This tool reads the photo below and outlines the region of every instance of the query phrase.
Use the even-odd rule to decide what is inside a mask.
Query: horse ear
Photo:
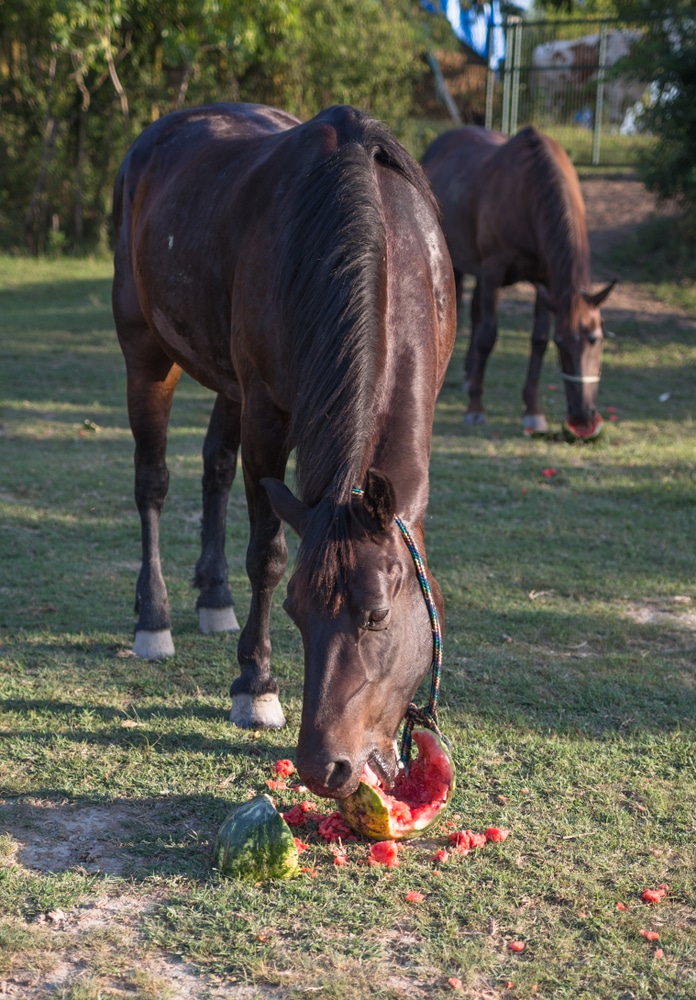
[[[376,469],[372,468],[367,471],[363,490],[362,505],[364,513],[368,515],[371,529],[383,532],[389,528],[396,512],[396,501],[393,486],[388,476]]]
[[[279,518],[289,524],[299,536],[303,535],[310,509],[292,493],[284,483],[274,478],[264,478],[259,481],[268,494],[273,510]]]
[[[617,283],[618,279],[613,279],[605,288],[594,294],[588,292],[583,289],[581,293],[587,304],[597,308],[603,303]]]

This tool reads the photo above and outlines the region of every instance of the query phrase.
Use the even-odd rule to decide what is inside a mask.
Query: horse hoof
[[[272,693],[254,696],[248,694],[234,694],[230,716],[230,722],[241,728],[252,729],[281,729],[287,724],[277,695]]]
[[[239,625],[232,605],[224,608],[207,608],[203,607],[199,608],[199,629],[202,634],[207,635],[214,633],[229,632],[239,631]]]
[[[474,411],[467,411],[464,415],[464,424],[470,426],[483,426],[487,424],[487,418],[485,413]]]
[[[156,660],[174,656],[175,650],[170,629],[153,631],[141,630],[135,632],[133,652],[138,657],[150,660]]]
[[[532,434],[544,434],[548,433],[548,425],[544,414],[525,414],[522,418],[522,424],[525,433]]]

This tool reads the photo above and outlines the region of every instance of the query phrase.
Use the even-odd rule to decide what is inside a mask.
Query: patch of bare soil
[[[264,996],[264,990],[200,976],[192,964],[150,951],[142,934],[142,919],[162,901],[157,888],[138,894],[125,878],[137,867],[131,847],[162,827],[156,804],[119,801],[105,806],[26,799],[18,802],[0,800],[0,830],[11,839],[11,848],[0,861],[7,876],[37,873],[52,874],[71,871],[110,876],[100,895],[65,910],[57,908],[41,912],[29,921],[14,919],[15,927],[32,933],[42,954],[38,964],[35,955],[15,955],[11,970],[0,977],[0,997],[41,1000],[81,988],[91,995],[121,997],[156,996],[162,1000],[242,1000]],[[163,801],[160,812],[168,807]]]
[[[673,204],[661,205],[637,177],[594,177],[580,180],[585,204],[593,267],[593,276],[596,282],[610,280],[616,277],[620,280],[602,310],[607,318],[627,319],[631,313],[642,322],[669,316],[683,319],[689,325],[693,326],[693,319],[686,313],[658,301],[647,294],[641,285],[626,280],[608,265],[607,260],[610,253],[631,235],[638,225],[655,218],[673,216],[677,210]]]
[[[592,251],[600,259],[630,234],[640,224],[654,218],[671,215],[675,212],[673,206],[660,206],[655,198],[636,177],[594,177],[581,180],[581,187],[585,204]]]
[[[626,613],[630,619],[640,624],[666,624],[683,629],[696,631],[696,611],[683,609],[691,604],[691,596],[677,596],[670,599],[660,600],[654,600],[646,599],[629,607]]]

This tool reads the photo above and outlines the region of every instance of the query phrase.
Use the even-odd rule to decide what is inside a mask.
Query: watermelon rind
[[[413,740],[421,753],[442,753],[449,766],[449,784],[446,796],[432,806],[431,810],[412,821],[408,826],[394,821],[388,805],[379,789],[372,786],[365,780],[361,781],[356,791],[346,798],[337,801],[338,808],[345,820],[354,832],[373,840],[403,840],[419,836],[434,823],[446,807],[455,788],[455,775],[453,763],[449,751],[442,741],[431,730],[421,729],[414,729],[412,735]]]
[[[293,833],[269,796],[262,794],[240,805],[225,819],[218,832],[214,847],[214,867],[228,877],[249,879],[255,881],[292,878],[300,873],[298,852]]]
[[[578,432],[569,422],[564,422],[562,426],[562,431],[566,442],[571,443],[593,442],[602,436],[604,429],[604,424],[601,416],[597,415],[594,425],[591,430],[586,433]]]

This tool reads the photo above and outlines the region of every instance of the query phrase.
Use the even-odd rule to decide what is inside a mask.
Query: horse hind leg
[[[168,489],[169,475],[166,463],[166,436],[173,395],[182,371],[157,347],[148,329],[139,332],[136,341],[137,347],[130,350],[120,328],[119,334],[126,359],[128,408],[130,424],[135,443],[135,498],[141,522],[142,563],[136,586],[135,610],[138,618],[135,628],[133,652],[144,659],[159,659],[174,655],[168,597],[160,561],[160,518]]]
[[[235,614],[233,598],[228,585],[228,566],[225,554],[225,535],[228,498],[235,474],[240,438],[240,404],[218,395],[213,408],[203,449],[204,470],[202,484],[202,498],[203,508],[201,542],[201,554],[195,567],[194,584],[200,591],[196,606],[198,610],[200,631],[204,634],[239,631],[239,625]]]

